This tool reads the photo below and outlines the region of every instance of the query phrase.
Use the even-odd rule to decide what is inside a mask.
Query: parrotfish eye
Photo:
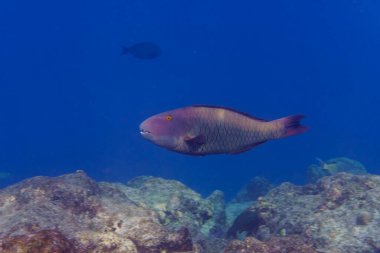
[[[167,120],[165,121],[171,121],[172,120],[172,116],[171,115],[167,115],[165,119]]]

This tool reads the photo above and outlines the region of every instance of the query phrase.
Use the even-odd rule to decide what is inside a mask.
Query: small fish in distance
[[[0,180],[3,179],[7,179],[11,177],[12,176],[11,173],[7,172],[0,172]]]
[[[161,54],[161,50],[159,46],[153,43],[149,42],[142,42],[134,45],[130,47],[123,47],[122,55],[123,54],[130,54],[137,58],[144,59],[153,59],[159,57]]]
[[[196,105],[177,109],[161,113],[148,118],[140,124],[140,132],[143,137],[160,146],[177,152],[193,155],[222,154],[237,154],[248,150],[269,140],[282,138],[298,134],[305,132],[308,128],[300,124],[300,120],[304,117],[301,115],[295,115],[286,117],[271,121],[266,121],[232,109],[218,106]]]

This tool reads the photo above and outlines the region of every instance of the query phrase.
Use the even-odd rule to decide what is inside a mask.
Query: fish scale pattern
[[[254,119],[240,115],[234,112],[229,111],[225,111],[223,118],[219,117],[218,116],[213,109],[208,108],[204,109],[199,111],[195,116],[194,121],[195,125],[198,126],[196,131],[204,136],[205,140],[205,144],[200,146],[197,152],[202,153],[231,153],[246,149],[258,142],[266,140],[267,135],[265,132],[264,122],[256,121]]]

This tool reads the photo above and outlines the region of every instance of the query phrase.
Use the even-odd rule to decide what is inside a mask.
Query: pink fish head
[[[140,132],[143,137],[147,139],[160,146],[170,149],[175,149],[183,143],[183,139],[186,134],[190,129],[188,121],[186,118],[186,113],[182,110],[173,110],[167,112],[161,113],[150,117],[144,121],[140,125]]]

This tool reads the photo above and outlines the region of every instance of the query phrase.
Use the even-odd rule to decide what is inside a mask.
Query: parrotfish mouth
[[[145,135],[151,134],[151,132],[147,130],[141,129],[140,132],[140,134],[144,136]]]

